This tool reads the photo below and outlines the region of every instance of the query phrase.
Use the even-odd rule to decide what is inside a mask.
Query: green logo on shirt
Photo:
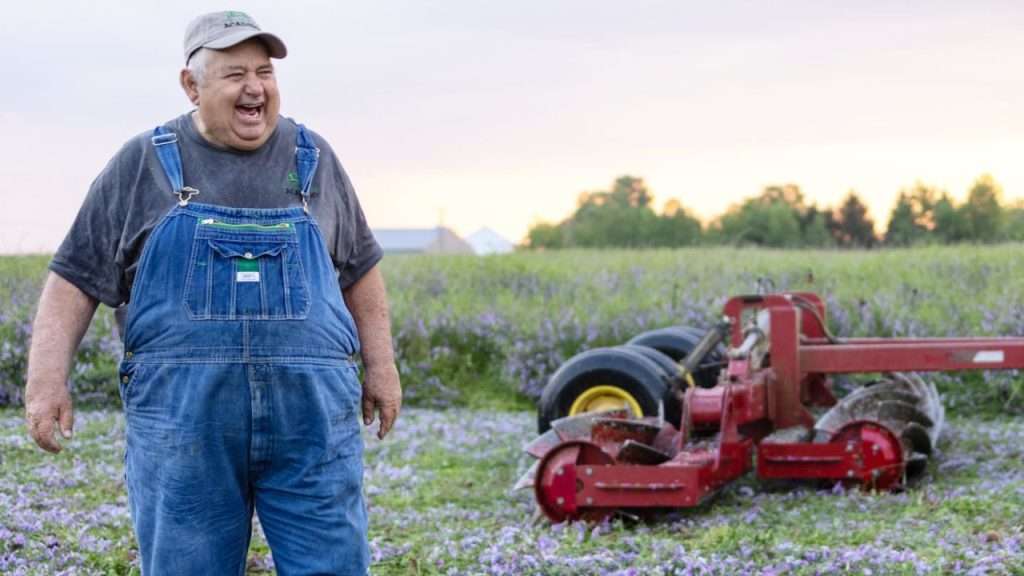
[[[293,194],[300,194],[301,186],[298,175],[295,171],[288,171],[286,178],[286,187],[285,185],[286,192]],[[312,185],[310,189],[310,195],[313,196],[318,193],[318,188],[316,185]]]

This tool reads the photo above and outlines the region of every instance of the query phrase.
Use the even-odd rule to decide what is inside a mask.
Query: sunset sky
[[[189,109],[178,83],[184,27],[194,15],[213,9],[242,9],[288,44],[290,55],[277,64],[283,111],[318,131],[331,142],[354,182],[372,227],[428,227],[443,223],[464,236],[485,225],[518,242],[532,223],[566,218],[581,192],[605,188],[620,174],[644,177],[659,206],[675,197],[705,221],[769,184],[798,183],[811,201],[833,206],[852,188],[868,203],[875,220],[886,221],[898,190],[921,180],[963,198],[973,179],[988,172],[1004,187],[1007,202],[1024,198],[1024,11],[1021,2],[814,2],[550,1],[489,2],[447,0],[440,2],[239,2],[224,6],[199,1],[7,4],[0,25],[0,45],[6,57],[0,100],[0,252],[51,251],[60,243],[92,180],[125,140]]]

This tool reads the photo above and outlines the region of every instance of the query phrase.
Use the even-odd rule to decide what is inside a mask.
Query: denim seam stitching
[[[128,329],[134,324],[135,317],[134,310],[137,305],[137,297],[145,281],[146,275],[142,274],[152,258],[151,254],[155,250],[151,247],[154,243],[149,241],[165,228],[173,218],[177,217],[176,211],[179,207],[173,207],[169,212],[164,215],[160,221],[149,234],[144,244],[143,249],[132,285],[129,297],[128,309],[126,315],[125,328],[125,332],[122,336],[123,342],[127,343],[129,333],[132,332]]]
[[[304,290],[305,294],[304,306],[298,311],[293,310],[293,314],[303,319],[307,318],[311,307],[312,298],[311,295],[311,288],[312,284],[305,271],[304,261],[302,255],[302,251],[296,251],[295,258],[299,269],[300,279],[300,284],[299,288]]]
[[[278,216],[293,222],[300,222],[306,217],[301,207],[292,206],[281,208],[236,208],[198,202],[190,202],[188,207],[182,207],[182,212],[199,218],[208,217],[212,214],[231,214],[223,217],[241,220],[257,216]]]
[[[192,281],[196,265],[196,260],[198,248],[200,240],[197,238],[199,227],[197,222],[193,235],[193,239],[185,282],[184,291],[181,300],[183,306],[189,318],[192,320],[202,319],[195,316],[199,316],[194,313],[189,301],[193,292]],[[211,263],[208,256],[207,261],[207,267],[211,268]],[[209,293],[207,295],[207,308],[209,305]],[[209,292],[209,287],[210,282],[207,282],[207,292]]]
[[[259,274],[261,279],[259,283],[261,319],[269,319],[268,299],[267,295],[266,280],[267,276],[266,271],[266,263],[263,258],[258,259]],[[287,309],[287,291],[285,291],[286,311]]]

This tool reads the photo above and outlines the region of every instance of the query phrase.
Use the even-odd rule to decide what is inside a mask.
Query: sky
[[[0,97],[0,252],[50,252],[59,245],[95,176],[126,140],[190,109],[178,84],[184,28],[197,13],[240,8],[288,44],[289,56],[276,64],[283,112],[327,137],[350,175],[372,227],[449,227],[465,237],[485,225],[517,243],[537,221],[556,222],[570,215],[581,192],[608,189],[618,175],[644,177],[659,207],[673,197],[706,222],[770,184],[797,183],[810,201],[835,207],[850,190],[857,191],[882,226],[900,190],[922,180],[962,200],[974,179],[988,172],[1003,186],[1007,203],[1024,197],[1024,4],[1012,1],[718,1],[521,1],[237,2],[4,2],[0,47],[6,58]]]

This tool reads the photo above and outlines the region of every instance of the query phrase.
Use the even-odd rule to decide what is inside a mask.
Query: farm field
[[[988,421],[954,418],[940,444],[941,453],[921,482],[902,494],[876,494],[809,487],[781,490],[746,480],[727,489],[705,507],[647,524],[552,525],[534,520],[531,492],[510,492],[514,480],[531,462],[519,445],[534,432],[535,421],[530,413],[409,409],[386,442],[367,436],[365,483],[371,523],[370,534],[374,575],[457,574],[533,575],[812,574],[1023,574],[1024,566],[1024,421],[1007,419]],[[122,478],[123,420],[114,410],[79,413],[76,437],[58,457],[46,455],[28,444],[20,414],[10,410],[0,413],[0,574],[139,574]],[[272,571],[272,558],[258,530],[249,558],[250,575]]]
[[[1024,575],[1024,380],[1017,372],[934,376],[951,419],[929,471],[917,485],[899,494],[874,494],[803,486],[784,490],[748,479],[725,490],[709,506],[642,525],[619,520],[598,526],[552,526],[534,519],[530,492],[510,493],[510,486],[531,462],[519,449],[535,432],[534,400],[557,365],[581,350],[620,343],[642,330],[676,324],[704,326],[714,319],[727,296],[768,288],[817,291],[827,300],[831,331],[840,336],[1024,335],[1024,252],[1019,245],[922,248],[876,252],[784,251],[715,248],[706,250],[527,253],[496,257],[444,256],[387,257],[383,264],[392,304],[394,341],[409,405],[392,436],[382,443],[366,434],[366,492],[370,508],[373,574],[1007,574]],[[102,308],[79,353],[70,384],[80,408],[71,448],[55,458],[34,448],[25,434],[19,407],[29,323],[47,260],[43,257],[0,257],[0,574],[137,574],[122,474],[123,421],[117,410],[116,362],[121,350],[109,309]],[[258,530],[250,556],[250,573],[269,573],[273,561]]]
[[[831,331],[838,336],[903,336],[1024,335],[1024,250],[1020,244],[994,246],[931,247],[880,251],[784,251],[720,248],[647,251],[579,251],[515,254],[493,257],[457,256],[388,256],[382,263],[391,303],[394,342],[408,402],[427,407],[459,406],[506,409],[529,409],[553,371],[568,358],[584,349],[621,344],[643,330],[677,324],[706,327],[718,314],[727,297],[766,288],[816,291],[826,300]],[[30,319],[47,264],[45,257],[0,257],[0,405],[18,403]],[[84,341],[70,383],[78,399],[114,405],[118,403],[114,374],[120,350],[109,309],[102,307]],[[1024,412],[1024,381],[1014,372],[940,376],[935,379],[949,410],[1000,414]]]

